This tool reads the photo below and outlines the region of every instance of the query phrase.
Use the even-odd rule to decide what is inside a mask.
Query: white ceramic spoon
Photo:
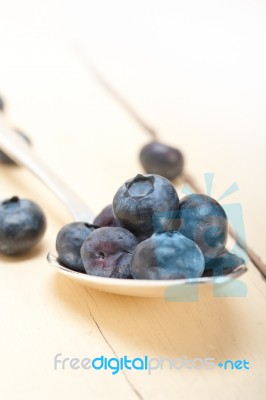
[[[235,268],[225,275],[217,277],[202,277],[194,279],[162,280],[144,280],[124,279],[108,278],[93,276],[73,271],[62,264],[55,254],[49,252],[47,258],[49,262],[55,270],[71,279],[90,287],[98,290],[116,294],[145,297],[164,297],[168,301],[193,301],[190,299],[196,296],[197,284],[205,284],[218,286],[228,284],[235,278],[244,273],[247,269],[245,264]],[[78,198],[75,193],[44,164],[25,143],[9,126],[5,119],[0,117],[0,148],[17,163],[27,168],[45,184],[64,204],[73,217],[74,221],[81,221],[92,222],[94,215],[83,201]]]

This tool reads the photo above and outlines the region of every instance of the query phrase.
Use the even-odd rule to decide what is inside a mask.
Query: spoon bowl
[[[145,297],[163,297],[168,299],[169,295],[168,290],[172,288],[171,293],[178,292],[181,288],[185,289],[194,287],[198,284],[219,285],[223,285],[227,284],[248,270],[244,264],[240,266],[230,270],[222,276],[211,277],[207,276],[191,279],[165,280],[144,280],[124,279],[108,278],[88,275],[84,273],[80,273],[69,269],[60,262],[56,255],[50,252],[47,257],[49,263],[53,266],[54,270],[66,276],[71,279],[94,289],[115,294]],[[84,202],[74,193],[68,185],[55,175],[53,171],[35,155],[32,149],[27,146],[9,126],[5,120],[0,117],[0,148],[17,163],[27,168],[37,177],[59,198],[69,211],[75,221],[81,221],[92,222],[94,215]]]
[[[54,270],[67,277],[90,288],[109,293],[130,296],[160,298],[171,299],[168,297],[175,297],[175,293],[180,302],[182,299],[182,295],[186,298],[189,293],[195,291],[195,285],[210,285],[221,286],[229,283],[247,271],[247,268],[244,264],[232,269],[226,274],[222,276],[212,277],[204,276],[199,278],[187,279],[163,280],[122,279],[94,276],[74,271],[66,267],[53,252],[49,252],[47,257],[48,261],[52,266]]]

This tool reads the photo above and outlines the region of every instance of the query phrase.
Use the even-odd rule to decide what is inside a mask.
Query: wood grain
[[[29,254],[16,258],[0,256],[0,315],[1,319],[0,348],[0,397],[9,400],[58,399],[142,399],[146,400],[191,399],[244,400],[265,398],[266,320],[265,306],[266,286],[257,270],[250,264],[249,271],[240,280],[247,286],[247,297],[239,298],[214,296],[211,289],[201,287],[197,303],[178,303],[161,300],[116,296],[90,290],[62,276],[56,275],[45,259],[47,252],[53,249],[57,231],[72,218],[56,198],[24,169],[0,165],[0,198],[16,195],[36,200],[46,212],[48,223],[47,233],[41,244]],[[42,33],[20,26],[18,17],[11,26],[4,22],[4,13],[0,19],[0,46],[2,55],[0,85],[9,103],[8,118],[31,135],[37,154],[85,200],[95,213],[112,201],[113,194],[123,181],[142,171],[137,156],[142,145],[147,142],[147,136],[105,92],[62,42]],[[148,76],[146,65],[141,76],[137,60],[134,68],[121,73],[123,57],[115,63],[106,46],[107,56],[103,69],[142,111],[142,115],[149,119],[167,143],[181,147],[185,154],[188,169],[204,187],[204,172],[215,172],[213,195],[217,199],[234,180],[241,189],[224,202],[241,202],[243,209],[247,239],[262,258],[266,260],[264,213],[266,193],[260,179],[265,173],[265,157],[262,151],[266,123],[248,111],[249,103],[237,102],[227,107],[228,93],[219,86],[219,101],[210,97],[212,93],[211,81],[205,92],[201,86],[194,90],[189,84],[190,72],[184,67],[186,84],[180,86],[178,95],[171,83],[175,71],[158,66],[156,78],[163,74],[163,79],[157,81],[157,90],[152,92],[155,75]],[[245,359],[250,362],[250,370],[223,370],[218,367],[212,370],[166,369],[151,372],[129,371],[113,375],[108,371],[54,370],[54,356],[59,352],[65,357],[138,357],[213,357],[218,361]],[[255,86],[257,104],[263,104],[259,85]],[[251,162],[248,156],[251,151],[255,154]],[[207,75],[198,78],[199,82],[207,79]],[[247,160],[253,165],[247,170]],[[182,197],[182,182],[178,191]],[[237,96],[232,88],[230,96]],[[254,209],[254,197],[258,200]]]

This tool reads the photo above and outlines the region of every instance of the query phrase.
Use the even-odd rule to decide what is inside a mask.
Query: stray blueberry
[[[0,203],[0,252],[9,255],[16,255],[24,253],[30,250],[40,241],[44,234],[46,227],[46,219],[44,214],[40,207],[33,201],[25,199],[20,199],[17,197],[13,197]]]
[[[133,254],[131,262],[131,272],[134,279],[151,279],[155,280],[189,278],[196,278],[201,276],[204,270],[204,258],[200,249],[193,241],[185,237],[178,232],[171,232],[157,233],[148,239],[138,244]]]
[[[56,241],[56,248],[60,261],[66,266],[76,271],[85,273],[85,271],[81,257],[80,250],[83,243],[87,238],[94,230],[98,228],[97,226],[88,223],[82,222],[72,222],[62,227],[57,236]]]
[[[179,150],[158,142],[154,141],[144,146],[141,151],[139,157],[140,157],[140,161],[145,171],[150,174],[157,174],[162,176],[170,180],[173,180],[178,177],[182,173],[184,165],[184,159],[182,154]]]
[[[94,220],[93,223],[101,227],[115,227],[120,226],[113,213],[112,205],[109,205],[105,207]]]
[[[179,199],[176,190],[169,180],[161,176],[153,174],[139,175],[134,178],[127,181],[119,188],[114,197],[113,202],[113,211],[116,218],[119,222],[121,226],[132,232],[140,241],[146,239],[152,235],[155,231],[168,230],[179,206]],[[158,227],[155,221],[163,213],[167,218],[162,226]]]
[[[82,245],[81,250],[81,255],[86,273],[91,275],[114,278],[132,278],[130,270],[130,263],[133,251],[138,243],[137,239],[132,233],[121,227],[102,227],[92,232]]]
[[[16,165],[16,163],[8,156],[2,151],[0,149],[0,162],[5,164]],[[25,143],[26,143],[30,146],[32,144],[28,136],[23,132],[20,129],[14,128],[14,131],[24,139]]]

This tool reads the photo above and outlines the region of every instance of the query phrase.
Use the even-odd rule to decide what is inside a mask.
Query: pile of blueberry
[[[175,188],[169,180],[162,176],[155,174],[139,175],[125,182],[116,192],[112,204],[104,208],[91,224],[84,222],[76,222],[65,225],[58,233],[56,241],[56,247],[59,259],[67,267],[75,271],[103,277],[131,279],[165,279],[196,278],[206,274],[221,275],[225,273],[225,269],[233,268],[244,263],[242,259],[228,252],[225,247],[228,234],[228,226],[227,217],[221,205],[215,200],[207,195],[197,194],[188,195],[180,201]]]
[[[56,241],[56,247],[60,261],[67,267],[75,271],[103,277],[145,279],[164,279],[195,278],[205,275],[221,275],[244,263],[242,259],[228,252],[225,248],[228,234],[228,224],[226,215],[219,203],[210,197],[202,194],[189,195],[180,200],[175,188],[171,182],[183,173],[184,158],[179,150],[154,140],[142,148],[140,155],[140,161],[147,175],[139,175],[125,182],[115,194],[112,205],[106,206],[91,224],[86,222],[74,222],[66,225],[59,231]],[[43,236],[46,226],[46,220],[43,212],[37,204],[29,200],[13,197],[0,203],[0,252],[10,255],[22,254],[34,247]],[[0,162],[12,164],[14,162],[0,149]],[[30,145],[30,142],[26,135],[17,130],[18,134]],[[4,102],[0,96],[0,112],[4,112],[5,108]]]

